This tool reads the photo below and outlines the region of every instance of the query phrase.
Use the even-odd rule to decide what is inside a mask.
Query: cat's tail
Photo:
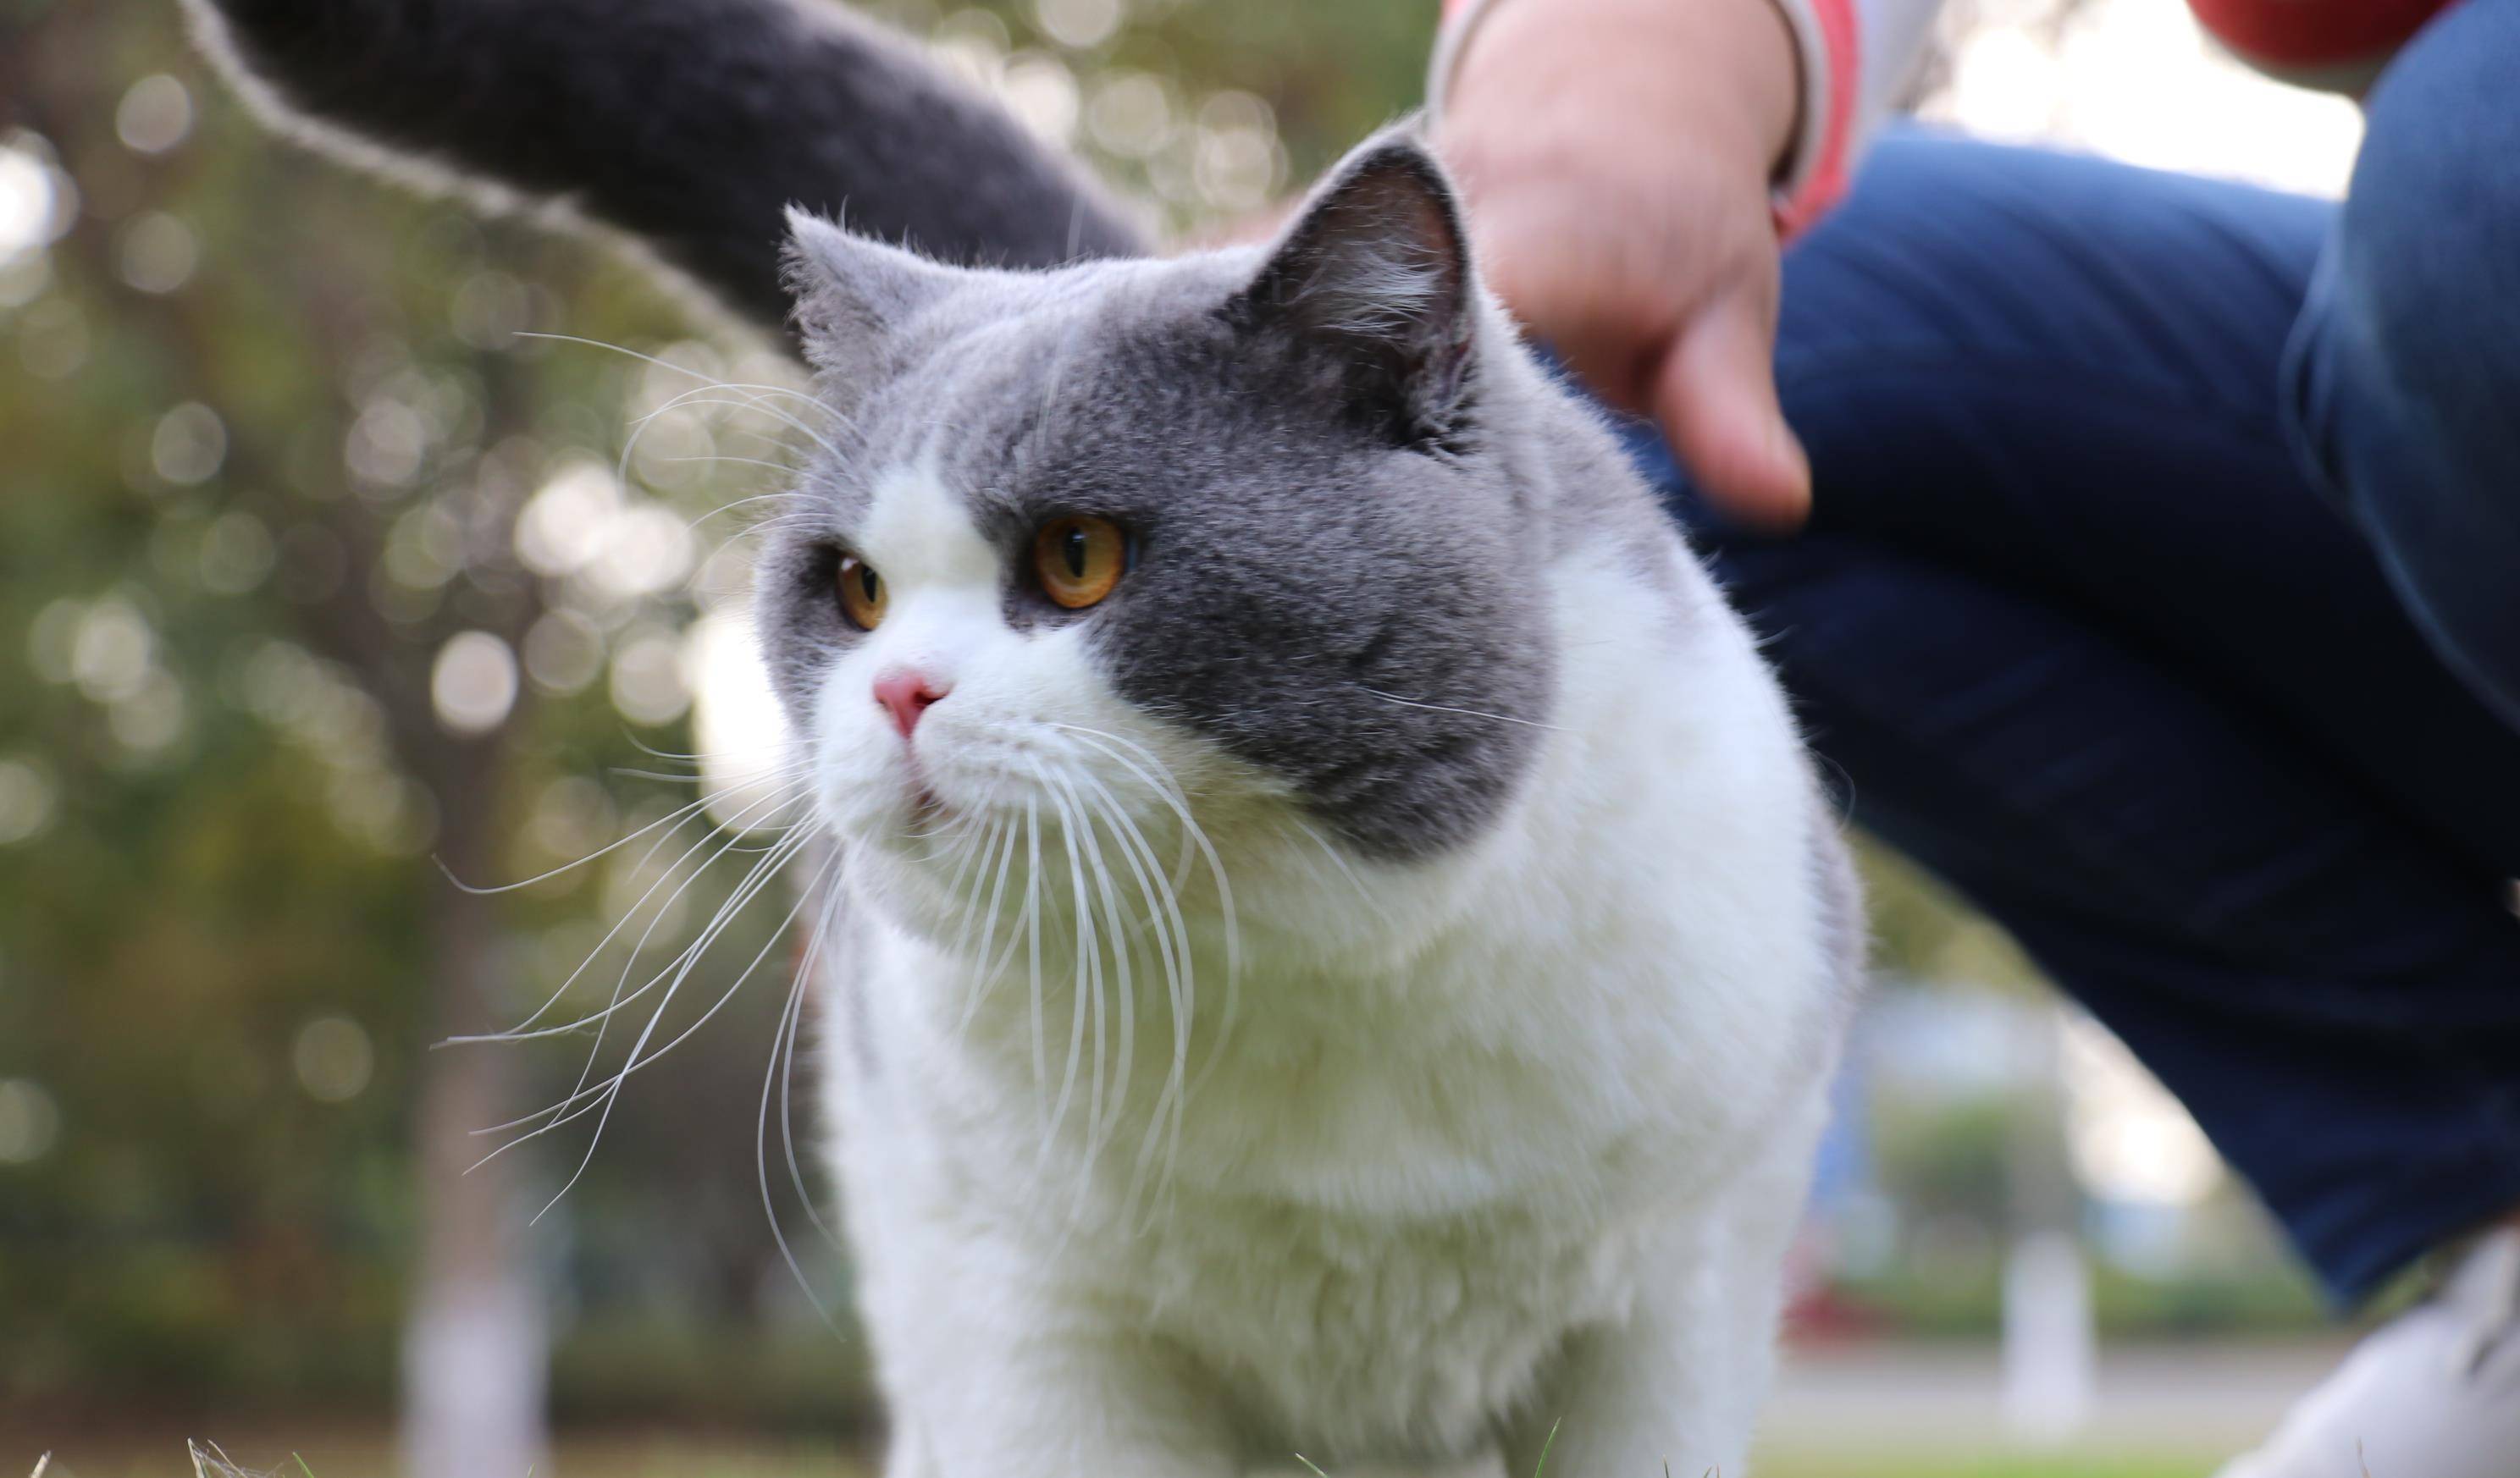
[[[780,274],[784,207],[794,202],[951,261],[1024,266],[1144,251],[1139,236],[1073,164],[1041,145],[998,106],[939,70],[908,39],[818,0],[185,0],[203,45],[270,117],[359,162],[491,187],[514,202],[554,202],[629,234],[761,326],[781,326],[788,313]]]

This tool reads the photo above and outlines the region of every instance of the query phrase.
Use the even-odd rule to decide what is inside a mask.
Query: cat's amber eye
[[[836,577],[837,590],[842,609],[849,621],[862,630],[873,631],[885,613],[887,594],[883,581],[872,565],[853,555],[843,555],[839,560]]]
[[[1040,529],[1033,542],[1033,567],[1045,593],[1058,605],[1070,609],[1089,607],[1107,598],[1125,571],[1128,540],[1119,527],[1106,519],[1088,515],[1072,515],[1052,520]]]

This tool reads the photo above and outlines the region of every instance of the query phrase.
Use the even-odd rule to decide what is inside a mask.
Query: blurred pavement
[[[1764,1429],[1772,1441],[1799,1444],[1856,1442],[1906,1445],[1996,1440],[2003,1433],[1998,1351],[1991,1345],[1853,1344],[1788,1351]],[[2117,1446],[2210,1452],[2242,1449],[2262,1437],[2284,1409],[2333,1367],[2347,1346],[2337,1342],[2294,1345],[2159,1345],[2103,1349],[2099,1366],[2095,1406],[2085,1438]]]

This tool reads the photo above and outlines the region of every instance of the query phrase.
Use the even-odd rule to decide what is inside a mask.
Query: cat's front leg
[[[980,1330],[938,1308],[933,1322],[914,1340],[922,1348],[897,1366],[893,1404],[896,1431],[886,1478],[1238,1478],[1240,1463],[1230,1424],[1211,1382],[1186,1355],[1154,1337],[1116,1330],[1065,1328],[1015,1334]]]
[[[1532,1478],[1546,1446],[1548,1478],[1745,1478],[1751,1437],[1774,1376],[1778,1326],[1784,1293],[1784,1258],[1807,1199],[1813,1148],[1826,1103],[1816,1089],[1780,1124],[1743,1171],[1693,1210],[1676,1210],[1649,1261],[1628,1320],[1578,1332],[1544,1386],[1544,1395],[1508,1431],[1505,1445],[1508,1478]]]
[[[1327,1471],[1330,1478],[1530,1478],[1530,1474],[1509,1474],[1504,1466],[1502,1455],[1492,1447],[1464,1459],[1426,1463],[1390,1463],[1335,1464],[1321,1469],[1302,1459],[1282,1463],[1262,1463],[1247,1470],[1246,1478],[1312,1478],[1316,1473]]]
[[[1621,1324],[1586,1329],[1571,1340],[1541,1398],[1508,1430],[1504,1449],[1509,1478],[1700,1478],[1707,1474],[1742,1478],[1750,1435],[1770,1362],[1766,1329],[1728,1316],[1727,1301],[1709,1291],[1647,1299]]]

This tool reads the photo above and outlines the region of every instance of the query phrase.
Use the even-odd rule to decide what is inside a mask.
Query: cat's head
[[[1411,862],[1464,845],[1496,822],[1529,766],[1551,697],[1555,646],[1541,575],[1551,538],[1544,510],[1499,449],[1540,383],[1474,274],[1456,197],[1432,156],[1408,133],[1387,133],[1351,155],[1270,246],[1021,274],[952,269],[802,215],[792,220],[791,282],[832,427],[764,556],[759,598],[765,655],[813,766],[822,815],[844,838],[912,867],[938,830],[1031,820],[1051,851],[1056,822],[1103,811],[1145,835],[1174,834],[1184,805],[1213,833],[1229,818],[1296,818],[1363,858]]]

